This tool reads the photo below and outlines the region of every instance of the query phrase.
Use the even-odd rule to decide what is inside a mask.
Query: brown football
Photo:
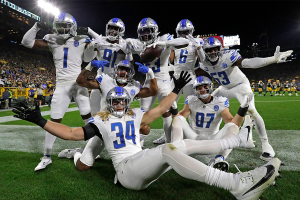
[[[149,63],[156,59],[156,58],[160,57],[161,54],[163,49],[161,47],[157,46],[154,49],[153,46],[150,47],[146,48],[142,54],[141,53],[140,61],[143,63]]]

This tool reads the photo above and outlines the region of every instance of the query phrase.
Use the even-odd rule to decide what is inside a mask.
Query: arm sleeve
[[[34,45],[37,32],[41,29],[37,27],[37,22],[36,22],[33,27],[26,32],[26,33],[23,37],[22,42],[21,40],[22,45],[28,48],[32,48]]]
[[[91,37],[95,39],[101,36],[95,32],[89,27],[88,28],[88,34],[91,36],[93,36]]]
[[[184,38],[178,38],[174,39],[168,40],[166,42],[168,46],[172,46],[174,47],[176,46],[187,45],[189,44],[189,40],[188,40]]]
[[[87,140],[95,136],[97,136],[103,141],[102,135],[101,134],[99,130],[96,125],[92,123],[88,123],[88,124],[83,127],[82,126],[84,133],[84,140]]]
[[[84,51],[83,61],[85,62],[89,62],[93,60],[97,55],[97,51],[94,51],[94,46],[93,42],[91,42]]]
[[[244,59],[241,64],[242,64],[243,69],[244,68],[260,68],[265,66],[276,62],[275,58],[273,57],[269,57],[265,58],[258,58]]]

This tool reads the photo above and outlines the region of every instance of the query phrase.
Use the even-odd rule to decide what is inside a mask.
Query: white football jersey
[[[204,133],[211,136],[217,133],[222,120],[221,113],[224,109],[229,107],[229,102],[227,98],[219,96],[213,96],[213,100],[209,103],[205,104],[195,95],[191,95],[189,96],[188,96],[185,102],[189,107],[191,111],[189,121],[190,119],[190,124],[192,128],[196,133],[201,134],[199,133]]]
[[[103,120],[97,115],[96,115],[90,119],[89,123],[95,124],[98,128],[102,136],[104,143],[106,149],[112,161],[115,168],[116,169],[119,163],[124,159],[129,156],[131,156],[141,151],[142,151],[140,140],[140,136],[139,132],[141,121],[145,112],[139,108],[133,108],[134,115],[130,116],[126,115],[120,118],[110,115],[107,122]]]
[[[197,56],[196,49],[192,44],[192,42],[189,42],[189,44],[187,47],[179,49],[174,49],[175,54],[174,61],[174,71],[175,73],[179,73],[182,71],[189,71],[189,73],[194,75],[196,73],[194,72],[195,64],[196,62],[198,57]],[[194,38],[201,44],[203,44],[203,40],[200,38]]]
[[[156,79],[166,79],[166,77],[169,77],[169,68],[168,64],[169,58],[172,48],[173,49],[170,45],[169,47],[164,47],[161,54],[159,58],[150,63],[145,63],[145,66],[152,68],[153,71]],[[158,36],[158,37],[156,41],[168,41],[173,39],[173,36],[169,34],[164,34],[166,35]],[[133,54],[137,54],[140,55],[144,49],[145,48],[134,49],[134,46],[131,46],[131,50]],[[131,39],[134,40],[138,40],[136,39]],[[141,43],[139,42],[137,41],[137,43]]]
[[[88,36],[78,36],[72,37],[66,40],[62,38],[55,34],[47,34],[43,38],[48,44],[50,52],[53,54],[53,58],[56,69],[56,86],[66,86],[74,84],[78,76],[81,72],[81,67],[84,49],[87,41]]]
[[[233,66],[233,65],[237,60],[241,58],[241,55],[236,51],[238,50],[230,50],[223,52],[223,56],[219,59],[217,64],[213,65],[208,61],[207,60],[201,63],[200,68],[202,69],[211,75],[218,83],[224,87],[229,89],[232,88],[237,85],[244,82],[249,82],[247,78],[244,74],[239,68],[238,66]]]
[[[100,107],[100,111],[106,110],[107,106],[106,97],[109,91],[113,88],[118,86],[115,79],[112,78],[106,74],[102,73],[98,75],[97,74],[96,80],[97,78],[101,91],[101,96]],[[141,86],[139,82],[137,81],[132,81],[125,86],[124,89],[126,89],[129,94],[131,98],[131,102],[132,102],[135,96],[140,92]]]
[[[98,53],[96,58],[99,60],[106,60],[110,62],[111,63],[106,64],[103,71],[102,72],[110,76],[111,77],[113,77],[114,73],[114,69],[115,65],[119,63],[120,61],[125,59],[125,54],[121,54],[117,52],[121,49],[119,46],[112,45],[110,46],[105,46],[105,48],[98,48]],[[126,47],[126,42],[124,39],[120,38],[119,43],[120,46]],[[110,44],[111,43],[107,42],[107,37],[101,37],[104,43]]]

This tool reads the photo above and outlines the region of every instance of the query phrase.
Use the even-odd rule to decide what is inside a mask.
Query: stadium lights
[[[52,14],[56,16],[59,15],[60,12],[59,9],[49,3],[44,0],[38,0],[38,6],[40,7],[47,12]]]

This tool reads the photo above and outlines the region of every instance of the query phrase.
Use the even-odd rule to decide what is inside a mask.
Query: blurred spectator
[[[40,107],[42,105],[43,97],[43,88],[41,83],[39,86],[39,87],[36,88],[37,92],[37,99],[39,102]]]
[[[29,102],[31,102],[31,107],[33,107],[34,103],[35,89],[34,91],[32,87],[31,86],[28,92]]]
[[[6,89],[5,87],[5,90],[2,95],[3,98],[5,103],[5,109],[8,109],[9,107],[9,100],[10,94],[7,87]]]

